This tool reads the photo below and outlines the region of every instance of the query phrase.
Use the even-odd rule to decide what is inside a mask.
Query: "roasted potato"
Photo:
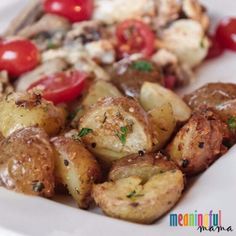
[[[138,98],[140,94],[140,90],[142,86],[145,81],[156,83],[164,84],[163,81],[163,77],[161,71],[161,69],[154,63],[148,60],[140,59],[135,61],[129,60],[123,60],[118,63],[117,64],[112,72],[112,81],[125,95]]]
[[[226,124],[221,121],[211,110],[205,110],[207,111],[198,112],[194,113],[190,120],[182,127],[173,140],[167,147],[167,152],[170,156],[173,161],[180,167],[182,171],[188,175],[196,174],[206,169],[211,164],[227,150],[225,146],[224,147],[223,142],[229,136]]]
[[[231,134],[230,142],[228,143],[234,144],[236,141],[236,84],[228,83],[210,83],[198,89],[190,94],[185,96],[184,99],[189,105],[192,109],[197,110],[201,110],[205,107],[212,108],[228,126],[229,130]]]
[[[95,185],[93,188],[93,196],[95,201],[108,216],[139,223],[148,224],[153,222],[172,208],[180,198],[184,187],[184,178],[182,172],[179,170],[171,170],[163,173],[155,175],[148,180],[145,184],[142,184],[142,178],[135,176],[121,179],[114,182],[106,182],[102,184]]]
[[[122,95],[116,87],[110,83],[102,80],[98,80],[90,87],[88,93],[84,99],[83,100],[82,105],[86,107],[88,107],[94,104],[100,99],[106,97],[122,97]]]
[[[80,142],[72,140],[73,139],[62,137],[57,137],[52,139],[54,145],[57,152],[56,159],[56,176],[58,180],[60,180],[63,185],[67,187],[69,192],[78,204],[79,208],[87,209],[91,201],[91,194],[92,184],[98,182],[101,176],[100,168],[97,162],[90,152],[84,148]]]
[[[24,127],[35,126],[43,128],[50,136],[57,134],[64,126],[66,118],[66,112],[61,108],[54,106],[52,103],[45,100],[39,94],[31,93],[13,93],[8,95],[0,101],[0,130],[5,137],[9,136],[13,132]]]
[[[27,194],[43,196],[48,197],[52,197],[54,192],[54,151],[49,141],[48,136],[42,128],[28,127],[16,131],[0,143],[0,184],[9,189],[10,189]]]
[[[138,154],[133,154],[126,157],[120,159],[114,162],[111,169],[109,173],[109,180],[114,181],[119,180],[117,179],[127,178],[133,176],[137,176],[141,178],[143,182],[147,182],[151,177],[157,174],[163,173],[170,170],[174,170],[178,169],[178,168],[174,162],[168,160],[165,156],[160,153],[151,153],[143,154],[145,153],[140,153]]]
[[[117,98],[113,98],[109,97],[101,100],[88,110],[81,119],[79,125],[80,131],[78,135],[91,151],[103,161],[110,163],[114,160],[118,159],[130,154],[137,153],[141,150],[146,151],[150,151],[152,148],[152,137],[150,133],[147,114],[135,100],[123,97]]]
[[[205,106],[213,108],[221,104],[230,100],[236,99],[236,84],[228,83],[209,83],[187,95],[184,97],[184,101],[193,109],[196,109],[204,105]]]
[[[176,121],[180,121],[182,122],[188,120],[191,114],[191,110],[181,98],[176,94],[170,90],[165,88],[160,85],[155,83],[145,82],[141,88],[140,99],[141,104],[146,111],[150,111],[154,108],[159,107],[166,103],[170,103],[172,106],[173,111]]]
[[[148,112],[149,120],[152,126],[153,142],[156,146],[155,148],[158,149],[162,148],[170,138],[174,131],[176,126],[176,122],[171,104],[170,103],[166,103],[158,107],[154,108]]]

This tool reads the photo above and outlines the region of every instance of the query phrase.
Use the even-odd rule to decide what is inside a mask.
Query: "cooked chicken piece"
[[[167,171],[173,170],[177,170],[178,168],[174,162],[168,160],[165,156],[160,153],[148,153],[146,154],[142,152],[138,153],[140,154],[133,154],[129,156],[120,159],[114,162],[111,169],[109,173],[109,180],[114,181],[124,178],[127,178],[133,176],[137,176],[141,178],[143,183],[148,181],[152,176],[159,174],[161,174]]]
[[[64,60],[59,58],[55,58],[55,59],[50,60],[40,65],[35,69],[23,75],[16,81],[16,86],[15,84],[16,91],[26,91],[32,83],[36,82],[37,81],[46,75],[50,75],[64,70],[68,67],[68,65]]]
[[[72,26],[72,28],[66,35],[64,44],[67,46],[71,46],[72,47],[76,45],[74,44],[80,44],[84,45],[84,44],[102,39],[104,31],[103,28],[102,24],[101,24],[97,21],[92,20],[88,21],[83,21],[78,23],[74,23]]]
[[[152,61],[154,62],[161,67],[165,76],[174,75],[177,79],[175,86],[182,86],[188,84],[190,83],[188,82],[194,81],[195,77],[193,72],[191,68],[187,65],[180,62],[175,54],[174,54],[166,49],[159,49],[152,57]]]
[[[196,66],[201,63],[207,54],[209,46],[209,41],[201,25],[196,21],[192,20],[182,19],[183,20],[178,20],[172,23],[168,28],[164,30],[161,36],[161,40],[159,43],[159,48],[165,48],[177,55],[181,62],[187,65],[191,68]]]
[[[53,35],[54,33],[59,31],[61,32],[65,32],[69,30],[71,26],[69,22],[66,18],[58,16],[59,15],[49,14],[45,14],[41,19],[33,24],[26,27],[21,30],[17,33],[17,35],[25,38],[31,38],[42,33],[48,33],[49,35]]]
[[[194,113],[190,120],[181,128],[173,140],[167,148],[167,152],[168,152],[171,158],[181,169],[185,173],[189,175],[196,174],[206,169],[219,157],[226,152],[227,148],[222,144],[229,136],[228,130],[226,124],[221,121],[219,117],[210,110],[203,110],[202,112],[198,112]]]
[[[145,82],[142,87],[141,89],[140,96],[140,102],[143,107],[146,111],[149,111],[157,107],[160,107],[167,103],[171,104],[176,121],[178,121],[182,122],[186,121],[190,118],[191,112],[191,110],[183,100],[176,94],[172,91],[163,87],[160,85],[156,83]]]
[[[183,0],[183,7],[182,5],[183,13],[189,18],[198,21],[202,26],[202,27],[206,32],[208,29],[210,24],[210,20],[208,15],[207,14],[206,9],[202,6],[198,0]]]
[[[151,61],[147,59],[142,59],[134,60],[124,59],[126,60],[122,60],[115,64],[111,73],[112,81],[120,90],[124,94],[131,97],[139,98],[140,92],[140,90],[145,81],[163,84],[163,78],[161,68]]]
[[[24,9],[20,12],[18,16],[14,18],[7,29],[4,33],[4,36],[11,36],[15,35],[22,29],[34,23],[43,13],[42,4],[40,0],[30,0]]]
[[[56,168],[55,172],[57,177],[63,185],[67,187],[70,193],[77,203],[80,208],[87,209],[91,202],[91,192],[93,183],[97,183],[100,179],[101,175],[101,171],[99,166],[97,162],[90,152],[84,148],[80,142],[67,138],[61,136],[52,139],[55,148],[57,153],[55,160],[56,160]]]
[[[114,24],[114,23],[122,21],[126,19],[136,18],[140,18],[142,16],[154,16],[155,14],[155,5],[153,0],[128,0],[130,1],[124,0],[95,0],[95,7],[93,17],[94,20],[98,20],[106,24]]]
[[[52,197],[54,190],[54,150],[50,144],[48,136],[41,128],[29,127],[16,131],[0,143],[0,185],[13,190],[27,194],[43,196],[48,197]]]
[[[157,11],[157,17],[154,18],[154,24],[157,29],[160,27],[166,26],[169,22],[176,20],[179,16],[179,12],[181,11],[181,1],[175,0],[156,0],[155,3]]]
[[[85,49],[93,60],[94,60],[100,64],[111,64],[115,62],[116,57],[116,53],[114,47],[109,40],[102,39],[104,40],[102,40],[97,41],[88,43],[85,45]]]
[[[184,186],[184,176],[180,170],[171,170],[163,173],[155,175],[149,179],[146,183],[142,184],[142,180],[140,177],[134,176],[118,180],[114,182],[106,182],[102,184],[95,185],[93,188],[93,196],[95,201],[104,212],[106,214],[112,217],[139,223],[148,224],[152,223],[172,208],[181,197]]]
[[[63,129],[66,119],[66,111],[62,107],[58,107],[54,106],[52,102],[47,101],[42,98],[40,94],[32,93],[28,93],[13,93],[9,94],[3,98],[0,102],[0,132],[6,137],[15,131],[22,128],[26,127],[35,126],[43,128],[50,136],[56,135],[59,131]]]
[[[81,136],[82,140],[92,152],[102,160],[109,164],[114,160],[118,159],[130,154],[137,153],[141,150],[144,151],[150,151],[152,148],[152,138],[150,133],[147,115],[140,105],[135,100],[126,98],[125,97],[115,98],[108,97],[99,101],[87,111],[81,119],[79,125],[80,131],[78,136]]]

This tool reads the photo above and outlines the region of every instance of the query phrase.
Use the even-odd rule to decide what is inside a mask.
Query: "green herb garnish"
[[[149,72],[153,71],[153,66],[150,62],[146,61],[142,60],[144,61],[136,61],[132,63],[132,68],[139,71],[145,72]]]
[[[235,131],[236,127],[236,117],[230,117],[227,121],[228,126],[230,130]]]
[[[116,135],[120,140],[123,145],[126,143],[126,139],[128,131],[128,128],[125,126],[120,128],[120,132],[117,132]]]
[[[82,128],[78,134],[74,134],[72,137],[74,140],[79,141],[81,140],[79,139],[87,135],[93,131],[91,128]]]
[[[137,191],[134,190],[125,196],[128,198],[130,198],[141,197],[145,195],[143,194],[139,194],[135,192]]]
[[[92,132],[93,130],[90,128],[82,128],[79,133],[78,135],[79,137],[83,137]]]

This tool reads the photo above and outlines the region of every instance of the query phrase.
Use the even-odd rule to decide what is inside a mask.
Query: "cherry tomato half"
[[[219,41],[224,47],[225,48],[230,49],[236,51],[236,18],[227,18],[223,20],[219,23],[219,24],[216,31],[216,36]]]
[[[34,89],[32,88],[38,89],[42,91],[42,96],[47,100],[51,101],[55,104],[72,101],[73,100],[81,94],[84,88],[85,82],[87,75],[82,72],[76,71],[72,71],[69,73],[60,72],[50,76],[46,76],[34,83],[27,89],[28,91]]]
[[[208,51],[208,53],[206,59],[212,59],[218,57],[223,54],[224,50],[223,46],[221,44],[216,37],[217,36],[208,36],[211,42],[211,45]]]
[[[141,21],[132,19],[124,21],[117,26],[116,31],[116,35],[118,43],[118,56],[121,58],[127,55],[129,55],[135,53],[142,53],[144,57],[148,57],[151,56],[154,51],[155,36],[150,27],[146,24]]]
[[[0,42],[0,70],[7,70],[10,76],[13,77],[17,77],[24,73],[33,69],[38,65],[40,58],[40,56],[39,52],[37,48],[31,41],[27,40],[15,40],[13,41],[4,41]]]
[[[44,11],[48,13],[51,13],[56,14],[62,16],[66,18],[72,22],[77,22],[85,20],[89,20],[91,18],[93,11],[93,0],[44,0]]]

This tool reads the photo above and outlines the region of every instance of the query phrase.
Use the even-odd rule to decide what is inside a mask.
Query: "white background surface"
[[[205,172],[196,179],[189,188],[179,203],[171,212],[176,213],[192,213],[195,209],[200,213],[206,213],[211,210],[215,211],[222,210],[222,223],[225,227],[231,225],[235,231],[231,233],[224,232],[218,233],[198,233],[194,227],[169,227],[169,213],[155,224],[150,226],[139,225],[125,222],[99,215],[95,213],[87,212],[46,199],[25,196],[0,188],[0,236],[28,235],[37,236],[95,236],[105,236],[109,235],[116,236],[168,236],[223,235],[236,236],[236,147],[234,147],[224,156],[220,159]],[[206,62],[197,72],[197,81],[191,86],[185,89],[189,91],[207,82],[211,81],[236,82],[236,53],[227,52],[220,58]],[[214,20],[227,16],[236,16],[236,0],[203,0]],[[0,0],[0,29],[2,32],[10,20],[25,4],[28,0]]]

